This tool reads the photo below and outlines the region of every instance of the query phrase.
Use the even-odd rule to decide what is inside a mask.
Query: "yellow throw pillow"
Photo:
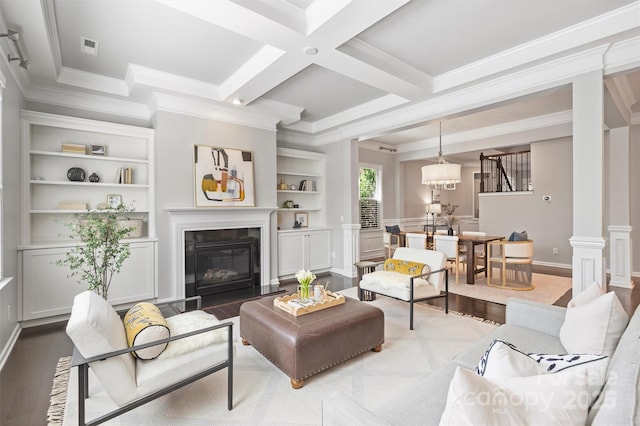
[[[170,337],[170,332],[166,321],[158,307],[150,303],[145,302],[141,302],[129,309],[124,318],[124,324],[127,338],[127,342],[130,347],[147,343]],[[153,359],[159,356],[166,349],[168,342],[133,352],[134,357],[145,360]]]
[[[387,271],[391,271],[409,275],[414,276],[423,274],[429,272],[429,266],[422,263],[409,261],[398,259],[387,259],[384,264],[383,270]]]

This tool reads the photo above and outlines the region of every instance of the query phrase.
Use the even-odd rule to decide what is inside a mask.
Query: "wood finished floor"
[[[42,425],[46,424],[46,415],[49,404],[49,395],[57,361],[62,356],[71,355],[72,345],[64,330],[65,322],[23,329],[20,336],[0,375],[0,426],[15,426]],[[452,310],[480,317],[500,323],[504,323],[505,307],[499,304],[482,301],[458,295],[450,295],[449,306]],[[640,279],[634,279],[636,286],[634,290],[615,288],[616,293],[627,311],[631,313],[640,302]],[[356,284],[354,280],[331,274],[325,274],[318,277],[319,282],[330,280],[332,290],[347,288]],[[570,276],[570,270],[535,267],[534,272]],[[571,290],[555,304],[565,307],[571,296]],[[295,281],[286,281],[281,284],[280,288],[291,289],[295,288]],[[444,301],[440,299],[431,303],[444,307]]]

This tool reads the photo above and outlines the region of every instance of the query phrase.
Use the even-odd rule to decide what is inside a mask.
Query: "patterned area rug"
[[[385,341],[381,353],[368,352],[307,379],[300,390],[292,390],[289,378],[250,346],[243,346],[239,341],[238,317],[232,318],[236,340],[236,355],[234,367],[234,409],[228,412],[226,408],[226,372],[219,372],[114,419],[110,424],[145,425],[168,424],[223,424],[246,425],[274,424],[285,425],[321,425],[321,407],[323,398],[336,390],[340,390],[371,410],[391,402],[402,392],[413,387],[419,380],[425,380],[428,374],[493,330],[497,326],[464,316],[447,314],[423,305],[415,305],[415,329],[411,332],[408,327],[408,304],[383,296],[370,303],[382,309],[385,314]],[[90,373],[90,397],[87,401],[87,413],[89,420],[115,407],[94,376]],[[74,367],[68,386],[63,425],[77,425],[77,373]],[[355,288],[344,290],[347,295],[355,295]]]
[[[462,275],[460,277],[460,284],[455,284],[455,274],[449,274],[449,289],[450,293],[471,297],[476,299],[505,304],[508,298],[515,297],[550,304],[554,303],[572,288],[572,278],[544,274],[532,273],[532,282],[535,288],[529,291],[522,291],[505,289],[487,286],[485,277],[477,274],[475,284],[471,285],[466,284]]]

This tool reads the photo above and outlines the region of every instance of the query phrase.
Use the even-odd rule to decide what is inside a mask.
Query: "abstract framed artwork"
[[[255,203],[254,196],[253,152],[235,149],[200,145],[194,145],[194,171],[195,207],[253,207]]]

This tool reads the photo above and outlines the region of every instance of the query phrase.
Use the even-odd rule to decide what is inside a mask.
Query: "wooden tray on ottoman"
[[[299,298],[298,293],[281,297],[276,297],[273,305],[295,316],[301,316],[313,312],[340,305],[345,303],[345,296],[330,292],[325,292],[323,299],[312,304],[306,306],[295,303]]]

